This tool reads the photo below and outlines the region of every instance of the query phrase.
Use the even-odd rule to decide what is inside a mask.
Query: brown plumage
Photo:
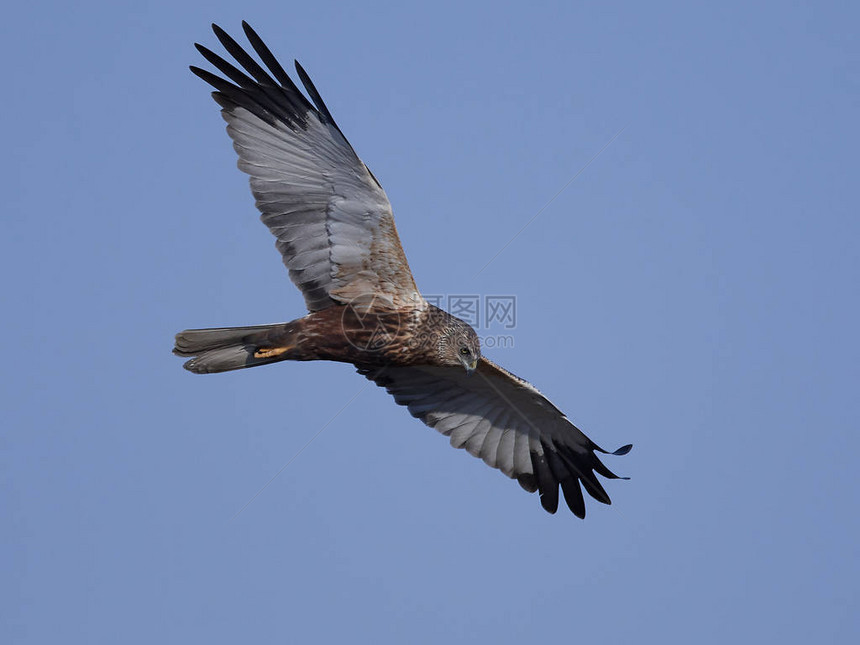
[[[292,322],[250,327],[189,330],[177,334],[174,353],[190,358],[184,366],[194,373],[221,372],[288,360],[329,360],[354,364],[360,373],[386,389],[415,416],[448,437],[454,447],[463,448],[517,481],[529,492],[539,491],[543,508],[556,512],[560,487],[570,511],[582,518],[586,513],[580,485],[597,501],[611,503],[595,473],[616,479],[595,454],[605,451],[592,442],[532,385],[482,357],[478,336],[467,323],[429,304],[418,291],[398,237],[391,208],[383,188],[347,142],[305,71],[296,63],[297,72],[313,105],[301,92],[255,32],[243,22],[246,36],[268,72],[219,27],[212,25],[216,35],[244,72],[199,44],[197,48],[228,80],[193,66],[191,71],[213,86],[243,171],[247,172],[261,217],[276,238],[276,245],[293,281],[303,293],[309,314]],[[629,444],[612,454],[626,454]]]

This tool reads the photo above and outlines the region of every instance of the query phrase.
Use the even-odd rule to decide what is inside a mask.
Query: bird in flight
[[[468,323],[428,303],[418,291],[398,236],[391,207],[382,186],[347,141],[304,69],[296,61],[296,71],[310,99],[305,97],[255,31],[243,21],[244,32],[266,70],[218,25],[212,25],[216,37],[243,70],[201,45],[195,47],[223,76],[192,66],[191,71],[216,89],[212,95],[218,104],[239,159],[238,167],[250,176],[251,189],[263,221],[273,235],[291,279],[303,294],[309,314],[290,322],[256,326],[186,330],[176,334],[174,354],[191,358],[183,366],[193,373],[216,373],[284,361],[328,360],[353,364],[359,373],[385,389],[414,416],[447,437],[454,448],[462,448],[518,482],[527,492],[538,492],[544,510],[556,513],[560,488],[568,508],[581,519],[586,515],[582,488],[597,501],[610,505],[610,498],[595,474],[617,479],[596,454],[604,452],[532,385],[482,356],[478,335]],[[628,444],[610,454],[625,455],[632,447]]]

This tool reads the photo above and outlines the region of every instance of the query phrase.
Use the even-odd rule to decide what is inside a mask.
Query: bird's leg
[[[283,347],[261,347],[255,350],[254,355],[255,358],[270,358],[282,355],[294,347],[292,346],[285,346]]]

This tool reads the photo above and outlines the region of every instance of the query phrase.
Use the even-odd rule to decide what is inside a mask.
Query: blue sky
[[[859,638],[858,389],[857,117],[860,104],[859,10],[851,3],[516,3],[360,4],[260,2],[97,3],[15,5],[0,28],[4,69],[4,234],[0,240],[4,301],[0,478],[0,641],[9,643],[458,642],[854,642]],[[239,36],[241,18],[250,21],[284,63],[300,58],[350,141],[387,190],[416,280],[426,294],[512,294],[518,302],[513,346],[486,353],[537,385],[596,441],[610,449],[631,441],[635,450],[606,463],[632,480],[606,483],[614,505],[589,504],[587,520],[543,513],[537,498],[448,443],[342,364],[287,364],[207,377],[188,374],[170,353],[173,333],[184,328],[266,323],[299,317],[304,309],[258,216],[208,88],[186,69],[202,61],[192,42],[217,47],[210,21]],[[621,130],[621,134],[554,200],[549,200]]]

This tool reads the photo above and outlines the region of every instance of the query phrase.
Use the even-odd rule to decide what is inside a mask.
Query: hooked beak
[[[472,375],[476,369],[478,364],[478,359],[474,359],[474,360],[468,363],[464,363],[465,368],[468,376]]]

